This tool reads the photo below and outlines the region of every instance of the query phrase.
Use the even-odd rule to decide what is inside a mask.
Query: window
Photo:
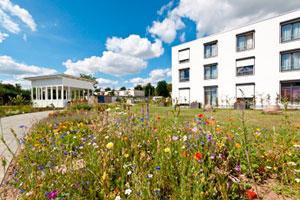
[[[180,69],[179,72],[179,81],[181,82],[185,82],[189,81],[190,72],[189,74],[190,69],[188,68],[184,69]]]
[[[190,88],[179,88],[179,102],[177,103],[182,104],[189,104],[190,102]]]
[[[254,31],[253,31],[246,33],[237,35],[237,50],[238,52],[247,50],[255,48],[254,47]]]
[[[210,105],[217,106],[218,104],[217,86],[211,86],[207,87],[204,87],[204,95],[205,105]]]
[[[178,55],[179,63],[189,62],[190,56],[190,49],[188,48],[184,49],[178,51]]]
[[[300,80],[296,81],[284,82],[281,82],[281,96],[282,98],[286,98],[290,103],[295,104],[300,104]]]
[[[286,42],[294,40],[300,39],[300,19],[297,19],[286,23],[282,23],[281,26],[281,42]]]
[[[282,52],[281,55],[281,71],[287,71],[300,70],[300,50],[296,50],[294,51],[286,52]]]
[[[212,65],[208,65],[204,66],[204,78],[205,80],[212,79],[217,79],[217,64],[210,64]]]
[[[255,94],[255,84],[253,83],[247,83],[243,84],[237,84],[236,87],[236,98],[241,99],[250,98],[254,98]]]
[[[253,75],[254,73],[255,58],[253,56],[252,58],[248,58],[236,60],[236,76],[240,76]]]
[[[47,96],[48,94],[47,99],[50,100],[51,98],[51,88],[48,88],[47,91]]]
[[[213,42],[205,44],[204,45],[204,57],[207,58],[213,57],[217,56],[218,52],[217,43],[217,41]]]

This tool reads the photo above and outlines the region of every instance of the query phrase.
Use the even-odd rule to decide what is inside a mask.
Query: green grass
[[[261,110],[245,110],[245,116],[247,125],[253,127],[266,128],[270,129],[274,127],[276,128],[280,127],[287,118],[292,125],[296,125],[300,124],[300,110],[288,111],[284,111],[280,114],[275,115],[267,114],[263,114]],[[201,109],[180,108],[180,114],[179,119],[182,121],[189,121],[193,119],[197,114],[202,113],[208,117],[212,116],[218,121],[225,123],[234,123],[236,126],[241,124],[240,120],[242,114],[240,110],[226,109],[218,109],[214,112],[210,113],[211,112],[205,112]],[[150,116],[159,116],[163,118],[170,118],[174,117],[174,112],[173,114],[174,108],[172,107],[162,107],[154,105],[150,105]],[[133,106],[132,110],[137,113],[141,113],[142,105],[141,104]],[[146,106],[143,107],[146,109]]]
[[[17,105],[13,106],[0,106],[0,117],[10,116],[14,115],[27,113],[36,112],[42,111],[49,110],[49,108],[35,108],[31,105]]]

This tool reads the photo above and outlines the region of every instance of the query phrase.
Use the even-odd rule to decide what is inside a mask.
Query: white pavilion
[[[90,80],[64,74],[58,74],[54,75],[48,75],[44,76],[28,77],[24,79],[31,81],[31,97],[34,107],[48,107],[53,106],[59,108],[65,107],[68,103],[75,99],[84,99],[88,100],[89,97],[93,94],[95,81]]]

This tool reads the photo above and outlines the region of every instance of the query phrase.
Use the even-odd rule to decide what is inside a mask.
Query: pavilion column
[[[70,86],[68,86],[68,100],[71,100],[72,96],[70,88]]]
[[[62,84],[61,89],[61,99],[64,100],[64,86]]]
[[[38,100],[38,90],[37,86],[35,91],[36,95],[36,100]]]
[[[31,99],[33,102],[33,87],[31,87]]]

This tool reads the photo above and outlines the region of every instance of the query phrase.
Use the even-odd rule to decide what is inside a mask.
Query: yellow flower
[[[108,142],[110,143],[107,143],[106,147],[107,149],[111,149],[115,146],[114,145],[112,142]]]
[[[169,148],[165,148],[164,151],[166,153],[171,153],[171,149]]]
[[[241,144],[237,143],[236,142],[235,147],[239,149],[240,147],[241,149]]]
[[[124,157],[127,158],[129,157],[129,154],[124,154]]]

